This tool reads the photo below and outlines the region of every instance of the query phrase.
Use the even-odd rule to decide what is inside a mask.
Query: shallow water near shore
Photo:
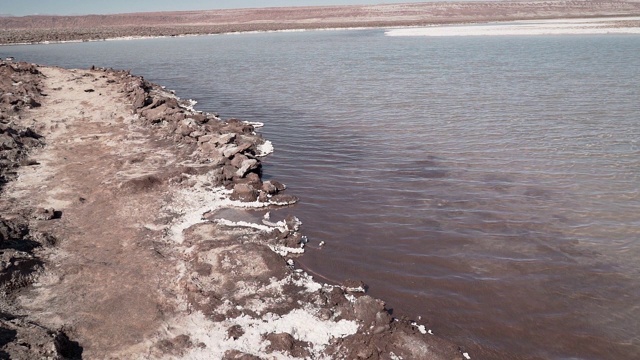
[[[387,301],[397,316],[422,317],[427,328],[460,344],[474,358],[615,359],[640,357],[640,142],[640,59],[640,36],[619,35],[440,38],[385,37],[384,30],[253,34],[112,42],[0,47],[1,55],[33,62],[70,67],[104,66],[129,69],[199,102],[195,108],[267,124],[261,131],[275,145],[275,153],[265,159],[264,174],[289,184],[289,192],[303,199],[298,205],[279,212],[292,212],[304,222],[303,231],[312,241],[299,265],[327,281],[359,279],[370,285],[370,293]]]

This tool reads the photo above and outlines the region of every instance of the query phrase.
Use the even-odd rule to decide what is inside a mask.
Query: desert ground
[[[640,1],[634,0],[604,1],[550,1],[436,2],[386,5],[264,8],[254,9],[186,11],[182,12],[156,12],[104,15],[0,17],[0,44],[53,42],[60,41],[84,41],[126,37],[169,36],[228,33],[233,32],[341,28],[417,26],[441,24],[537,19],[599,17],[606,16],[640,16]]]

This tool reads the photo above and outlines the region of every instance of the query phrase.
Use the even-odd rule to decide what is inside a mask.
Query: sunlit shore
[[[435,37],[442,36],[513,36],[536,35],[556,35],[621,34],[640,34],[640,17],[618,17],[614,18],[565,19],[498,22],[480,24],[440,26],[435,26],[415,28],[391,29],[386,32],[386,36],[431,36]]]

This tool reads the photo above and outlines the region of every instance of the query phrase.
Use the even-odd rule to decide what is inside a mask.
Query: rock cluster
[[[124,84],[123,89],[131,103],[133,112],[138,114],[143,124],[150,125],[163,132],[164,136],[183,146],[185,153],[195,154],[194,162],[204,165],[208,165],[211,170],[208,174],[210,182],[213,186],[223,186],[233,191],[232,199],[247,202],[257,201],[279,205],[293,204],[299,199],[282,193],[286,186],[276,181],[261,181],[262,167],[260,158],[268,153],[264,149],[266,142],[261,135],[255,132],[255,125],[236,119],[222,120],[214,114],[199,112],[191,109],[187,101],[178,99],[174,94],[153,83],[146,81],[143,77],[131,75],[129,71],[118,71],[110,69],[93,69],[111,73]]]

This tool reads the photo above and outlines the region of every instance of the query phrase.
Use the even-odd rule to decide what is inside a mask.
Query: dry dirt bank
[[[49,41],[94,40],[133,36],[173,36],[189,34],[214,34],[232,32],[296,29],[310,29],[406,26],[451,23],[478,22],[553,18],[640,15],[640,1],[634,0],[587,1],[582,0],[547,0],[541,1],[436,2],[403,4],[312,7],[294,7],[251,9],[189,11],[181,12],[158,12],[104,15],[0,17],[0,44],[19,43],[35,43]]]
[[[1,273],[0,356],[22,359],[44,358],[61,359],[283,359],[291,358],[380,359],[464,359],[463,351],[405,319],[393,319],[382,302],[365,295],[357,282],[335,286],[317,283],[294,265],[306,241],[295,218],[276,220],[254,213],[297,201],[277,181],[262,182],[260,160],[272,148],[255,130],[255,126],[238,120],[222,121],[214,115],[194,112],[171,93],[126,72],[103,69],[74,70],[1,62],[2,80],[1,110],[2,180],[0,231]]]

